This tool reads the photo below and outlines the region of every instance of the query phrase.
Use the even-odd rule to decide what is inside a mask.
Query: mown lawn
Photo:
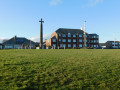
[[[102,90],[109,89],[113,90],[120,89],[120,50],[97,50],[93,49],[93,50],[76,49],[73,49],[69,50],[0,50],[0,90],[2,89],[11,90],[17,89],[24,90],[28,89],[29,90],[43,90],[47,89],[49,90],[54,89],[52,90],[75,89],[85,89],[83,90],[89,89],[93,89],[97,90],[101,89]]]

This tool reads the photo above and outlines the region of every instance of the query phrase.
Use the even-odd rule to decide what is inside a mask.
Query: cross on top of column
[[[41,17],[41,20],[38,22],[44,23],[44,22]]]

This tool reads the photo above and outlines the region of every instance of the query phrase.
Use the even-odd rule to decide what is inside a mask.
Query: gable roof
[[[36,43],[32,41],[27,39],[23,37],[16,37],[16,36],[12,38],[3,43],[4,44],[26,44],[24,45],[29,44],[30,44],[30,41],[31,41],[31,44],[35,44]]]
[[[66,34],[70,33],[71,34],[84,34],[84,31],[80,29],[70,29],[64,28],[60,28],[55,31],[55,32],[59,34],[59,33]],[[87,33],[86,32],[86,34],[87,34]]]

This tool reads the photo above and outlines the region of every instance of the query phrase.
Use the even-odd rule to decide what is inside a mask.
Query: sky
[[[40,25],[39,21],[42,17],[44,21],[43,25],[43,29],[44,39],[48,39],[52,33],[53,32],[59,28],[67,28],[80,29],[84,24],[85,19],[86,21],[86,32],[90,34],[95,33],[99,35],[99,39],[100,43],[103,43],[109,40],[115,40],[120,41],[120,4],[120,0],[0,0],[0,42],[4,39],[9,39],[15,36],[20,37],[25,37],[32,40],[36,42],[39,42],[40,29]]]

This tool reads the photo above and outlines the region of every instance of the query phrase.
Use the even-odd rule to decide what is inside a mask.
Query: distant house
[[[84,31],[80,29],[72,29],[60,28],[51,34],[51,38],[47,40],[46,41],[46,47],[55,48],[83,48],[84,46]],[[86,35],[85,34],[86,42],[86,47],[89,48],[97,48],[99,44],[99,36],[96,34],[91,34],[85,33]]]
[[[111,49],[120,49],[120,41],[107,41],[106,44],[106,48]]]
[[[26,49],[35,48],[36,43],[23,37],[18,37],[16,36],[4,42],[3,45],[4,49]]]

